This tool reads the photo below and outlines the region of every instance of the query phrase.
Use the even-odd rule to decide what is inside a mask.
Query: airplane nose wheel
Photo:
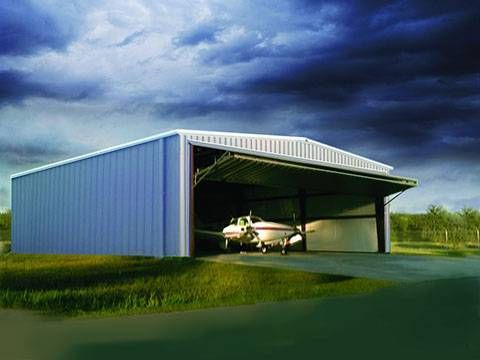
[[[268,250],[267,245],[266,247],[263,243],[261,247],[261,252],[262,254],[266,254]]]

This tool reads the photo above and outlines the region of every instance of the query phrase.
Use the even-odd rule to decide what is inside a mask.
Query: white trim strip
[[[228,132],[195,130],[183,129],[177,129],[176,132],[186,135],[193,135],[216,136],[229,136],[248,137],[259,138],[272,139],[272,138],[276,139],[291,140],[308,140],[307,138],[294,136],[278,135],[262,134],[246,133]]]
[[[167,131],[167,132],[155,135],[137,140],[122,144],[100,150],[75,157],[52,163],[21,172],[11,175],[11,179],[18,177],[30,174],[36,172],[59,166],[89,158],[111,152],[156,140],[177,134],[178,130]]]

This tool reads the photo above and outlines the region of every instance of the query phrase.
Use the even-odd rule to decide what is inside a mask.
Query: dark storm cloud
[[[54,140],[50,142],[39,140],[26,143],[9,141],[4,139],[5,140],[0,140],[0,154],[2,154],[1,162],[10,165],[18,165],[43,163],[64,157],[69,153],[64,148],[64,146],[59,146],[58,142]]]
[[[0,55],[18,55],[31,54],[41,49],[47,48],[59,50],[64,49],[76,34],[76,28],[73,23],[67,25],[59,20],[64,14],[54,14],[29,1],[23,0],[3,0],[0,4]]]
[[[205,99],[192,100],[187,102],[183,101],[157,103],[154,107],[154,114],[161,118],[169,117],[183,119],[183,118],[200,117],[212,114],[219,113],[225,114],[230,113],[249,113],[262,111],[269,106],[263,97],[260,97],[256,99],[248,99],[243,97],[239,99],[230,99],[226,98],[205,100]]]
[[[480,136],[480,131],[476,126],[479,110],[475,106],[461,107],[454,102],[430,101],[395,102],[375,107],[376,106],[359,108],[354,112],[337,118],[342,122],[338,125],[338,129],[346,129],[365,128],[382,135],[375,141],[411,145],[430,140],[449,132],[453,124],[462,124],[461,128],[456,130],[464,129],[474,136]]]
[[[368,88],[368,92],[366,95],[378,100],[387,101],[397,101],[432,100],[440,98],[448,98],[460,103],[457,105],[461,107],[461,102],[465,102],[469,103],[473,100],[479,89],[478,77],[474,75],[467,75],[463,77],[422,77],[397,84],[393,87],[385,85],[381,85]]]
[[[249,34],[246,34],[236,41],[228,44],[223,44],[215,46],[207,50],[202,50],[199,55],[199,59],[202,63],[212,65],[226,65],[238,63],[248,62],[260,57],[265,58],[273,55],[276,49],[263,46],[260,46],[263,40],[254,33]]]
[[[420,154],[424,161],[435,160],[449,161],[454,160],[478,162],[480,150],[480,128],[479,124],[480,112],[478,105],[466,105],[450,100],[440,98],[433,101],[422,101],[396,102],[378,107],[366,108],[355,108],[358,110],[343,114],[338,114],[331,124],[340,131],[354,134],[356,129],[363,129],[366,135],[361,138],[351,137],[350,144],[355,145],[372,143],[371,147],[374,153],[382,148],[386,151],[391,151],[391,161],[397,161],[402,164],[416,162]],[[320,131],[319,127],[315,130]]]
[[[27,74],[19,71],[11,70],[6,71],[0,71],[0,106],[7,104],[16,104],[29,97],[35,97],[52,98],[67,101],[81,100],[95,97],[101,94],[103,90],[101,84],[97,82],[83,81],[75,81],[69,80],[58,83],[45,80],[41,82],[32,79],[31,74]]]
[[[477,38],[480,31],[480,6],[474,2],[447,2],[433,5],[428,2],[403,1],[394,3],[364,2],[346,8],[338,20],[344,30],[335,41],[302,50],[303,57],[292,60],[282,52],[269,50],[267,55],[276,66],[270,71],[264,71],[254,77],[226,88],[229,92],[255,98],[259,94],[276,96],[279,104],[287,101],[303,113],[319,114],[319,119],[330,118],[316,122],[311,115],[307,120],[295,123],[310,134],[321,134],[327,126],[333,133],[351,133],[351,146],[374,142],[376,146],[389,144],[398,147],[403,161],[408,162],[420,151],[430,158],[439,158],[477,160],[480,152],[480,105],[478,99],[480,95],[480,43]],[[326,3],[306,2],[300,11],[307,12]],[[246,45],[245,58],[250,60],[257,55]],[[221,54],[221,61],[232,57],[228,54]],[[362,128],[362,137],[357,135]]]
[[[356,27],[351,27],[347,30],[349,36],[328,48],[322,48],[302,61],[292,64],[286,63],[283,69],[272,74],[267,74],[247,84],[247,89],[262,92],[294,93],[307,98],[313,98],[322,101],[332,90],[333,98],[342,103],[360,90],[379,84],[397,85],[413,79],[428,77],[448,78],[476,74],[480,69],[480,43],[474,37],[480,30],[478,15],[470,14],[465,12],[448,16],[427,26],[413,23],[408,26],[395,25],[371,28],[365,19]],[[344,22],[349,23],[348,17]]]
[[[468,74],[479,70],[478,58],[480,51],[480,45],[476,37],[479,27],[478,17],[480,13],[478,10],[460,7],[454,13],[427,17],[423,19],[399,19],[394,23],[377,26],[366,24],[362,24],[365,28],[350,29],[354,33],[361,34],[351,38],[349,46],[339,51],[339,55],[352,59],[376,59],[391,62],[391,68],[382,68],[382,75],[389,81],[397,71],[402,71],[401,76],[447,76]],[[412,4],[413,9],[416,4]]]
[[[203,42],[210,43],[215,42],[217,33],[223,28],[220,24],[210,22],[208,23],[201,23],[194,26],[181,33],[181,34],[173,40],[174,44],[178,46],[194,46],[199,44]]]
[[[201,117],[213,113],[219,112],[232,111],[233,107],[228,104],[220,102],[219,103],[198,101],[190,101],[188,102],[183,101],[179,102],[158,103],[155,106],[154,114],[162,118],[165,117],[178,118],[182,118]]]

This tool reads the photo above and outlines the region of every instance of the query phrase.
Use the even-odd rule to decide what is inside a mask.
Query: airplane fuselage
[[[295,228],[284,224],[272,222],[266,222],[262,221],[252,224],[244,225],[232,224],[224,228],[223,231],[224,237],[230,241],[249,243],[269,242],[277,240],[281,240],[287,238],[295,232]]]

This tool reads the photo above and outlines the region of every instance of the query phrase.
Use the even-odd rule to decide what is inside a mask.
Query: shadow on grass
[[[393,250],[392,252],[396,254],[413,255],[428,255],[437,256],[460,257],[466,257],[472,255],[480,255],[480,249],[473,247],[468,244],[458,245],[455,247],[451,244],[428,242],[393,242],[392,245]]]
[[[390,283],[375,280],[357,279],[347,276],[311,273],[290,270],[201,261],[190,258],[165,258],[161,259],[134,257],[54,256],[24,256],[0,256],[0,307],[37,310],[50,315],[82,315],[91,314],[104,315],[196,309],[202,307],[225,306],[277,300],[358,293],[390,285]]]
[[[395,246],[408,249],[427,249],[438,250],[442,250],[446,251],[449,250],[449,247],[443,244],[436,243],[420,242],[397,242],[396,241]]]
[[[25,259],[22,267],[22,261],[17,261],[13,264],[0,263],[0,289],[7,290],[53,290],[83,288],[102,284],[119,285],[141,279],[146,280],[160,276],[175,276],[194,271],[203,265],[201,263],[189,258],[178,258],[174,260],[136,257],[135,258],[119,257],[120,261],[111,263],[92,263],[85,265],[68,264],[68,262],[62,266],[54,265],[50,267],[36,267],[38,261]]]

